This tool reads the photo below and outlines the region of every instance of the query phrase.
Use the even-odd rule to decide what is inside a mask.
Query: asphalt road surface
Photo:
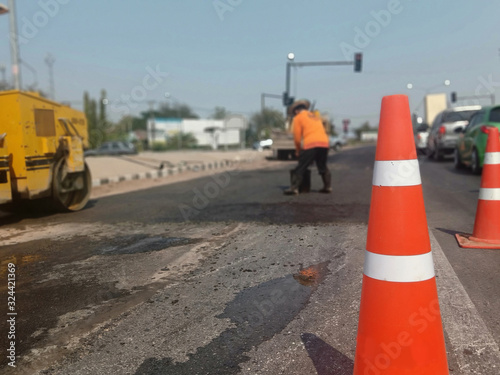
[[[233,170],[192,180],[92,200],[87,209],[77,213],[41,215],[33,212],[0,216],[0,263],[2,312],[7,316],[7,264],[15,264],[16,321],[15,328],[16,369],[9,367],[5,354],[0,359],[3,374],[229,374],[352,374],[375,147],[366,146],[330,155],[334,187],[333,195],[318,194],[321,180],[313,168],[313,191],[299,196],[283,196],[293,162],[270,162],[259,170]],[[460,249],[453,238],[454,232],[472,232],[480,178],[465,171],[457,172],[450,163],[421,160],[420,166],[451,374],[500,374],[499,338],[500,284],[500,251]],[[1,348],[8,348],[9,323],[3,318],[0,335]]]

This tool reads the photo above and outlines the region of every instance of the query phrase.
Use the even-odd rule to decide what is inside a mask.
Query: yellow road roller
[[[13,90],[0,92],[0,204],[11,203],[15,204],[24,201],[51,197],[55,208],[70,211],[76,211],[82,209],[88,201],[91,193],[92,182],[89,169],[84,160],[84,148],[88,148],[88,128],[84,113],[42,97],[37,93]]]

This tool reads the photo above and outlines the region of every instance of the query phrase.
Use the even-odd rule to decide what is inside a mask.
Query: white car
[[[429,133],[429,125],[424,123],[425,124],[420,124],[417,128],[414,136],[416,149],[417,153],[424,154],[426,154],[427,150],[428,139]]]
[[[329,138],[329,142],[330,148],[336,151],[340,151],[347,143],[346,139],[343,138],[338,136],[330,136]]]
[[[253,148],[257,150],[270,149],[273,143],[272,139],[267,139],[259,141],[258,141],[254,143]]]

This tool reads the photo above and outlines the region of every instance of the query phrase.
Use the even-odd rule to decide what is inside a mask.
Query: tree
[[[150,110],[141,112],[139,117],[133,117],[132,124],[132,130],[147,130],[147,122],[151,117],[160,118],[170,118],[193,119],[198,119],[199,117],[189,106],[185,104],[175,103],[174,105],[170,105],[170,103],[161,103],[159,110]]]
[[[108,139],[108,135],[113,125],[107,120],[105,103],[104,100],[106,96],[106,90],[101,90],[101,97],[99,101],[99,106],[95,99],[91,99],[88,92],[84,92],[83,100],[84,102],[84,110],[87,120],[89,136],[89,143],[91,148],[95,148]]]
[[[90,148],[94,148],[98,146],[102,143],[104,139],[103,135],[99,133],[98,123],[97,104],[94,99],[89,99],[88,106],[88,111],[86,114],[88,124],[89,138]]]
[[[271,136],[271,131],[274,129],[285,129],[285,119],[281,111],[275,110],[276,109],[265,108],[260,112],[253,114],[250,120],[250,127],[252,128],[252,132],[256,135],[257,139],[268,138]]]
[[[367,121],[366,121],[358,128],[355,131],[357,138],[357,139],[361,139],[361,134],[362,132],[371,131],[377,131],[377,128],[375,127],[370,126],[369,122]]]
[[[214,112],[211,116],[212,119],[218,120],[222,120],[226,118],[228,114],[229,114],[227,110],[223,107],[216,106],[214,110]]]
[[[0,84],[0,91],[2,91],[13,90],[13,86],[9,83],[6,81],[1,81]]]
[[[161,104],[158,111],[153,111],[155,117],[175,118],[188,119],[197,119],[200,117],[195,113],[192,110],[188,105],[180,103],[175,103],[172,105],[167,102]],[[147,112],[148,116],[149,118],[149,112]]]
[[[107,124],[106,107],[106,100],[107,100],[106,96],[106,92],[107,91],[103,90],[101,92],[101,97],[99,103],[99,123],[102,124],[104,125],[102,126],[107,126],[104,124]]]
[[[170,149],[176,149],[180,147],[181,149],[188,148],[192,148],[196,147],[197,143],[197,140],[195,136],[191,133],[178,133],[174,135],[167,138],[167,148]]]

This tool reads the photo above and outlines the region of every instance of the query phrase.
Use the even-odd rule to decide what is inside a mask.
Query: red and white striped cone
[[[472,235],[459,233],[455,235],[460,246],[466,248],[477,248],[500,249],[500,142],[498,129],[494,127],[488,127],[488,137],[484,159],[483,168],[475,221]]]
[[[436,285],[433,261],[431,251],[418,162],[413,137],[408,97],[401,95],[383,97],[376,153],[364,270],[354,370],[354,375],[377,375],[381,374],[400,375],[440,375],[449,374]]]

